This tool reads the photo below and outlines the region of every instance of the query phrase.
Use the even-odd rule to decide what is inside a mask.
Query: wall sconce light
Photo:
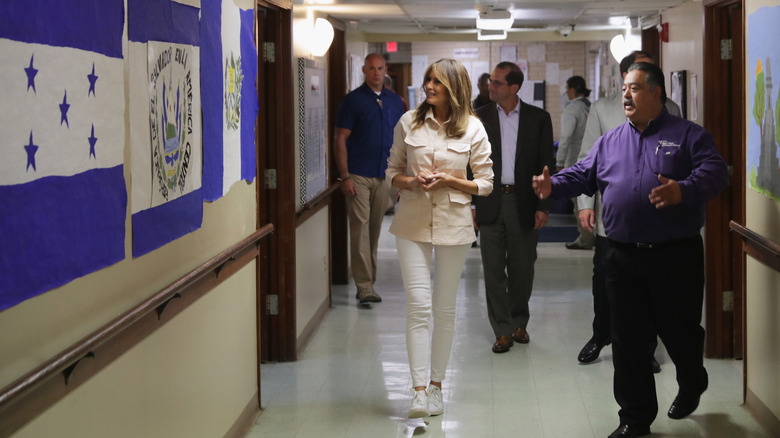
[[[623,58],[635,50],[641,50],[641,39],[628,34],[626,38],[623,34],[619,34],[614,36],[610,42],[610,52],[617,63],[620,63]]]
[[[477,29],[492,30],[506,30],[512,27],[514,20],[510,11],[506,10],[488,10],[488,11],[479,11],[476,21],[476,25]]]
[[[310,43],[311,53],[314,56],[320,57],[325,55],[329,49],[334,37],[334,31],[332,25],[328,20],[321,18],[317,18],[314,23],[313,30]]]
[[[479,29],[478,32],[477,39],[481,41],[490,40],[503,40],[507,38],[507,30],[499,30]]]

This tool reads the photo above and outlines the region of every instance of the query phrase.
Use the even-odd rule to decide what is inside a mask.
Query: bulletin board
[[[303,58],[299,58],[298,68],[299,91],[298,95],[299,113],[299,144],[300,166],[300,206],[302,206],[327,189],[327,119],[326,96],[326,71],[315,67],[313,61]]]

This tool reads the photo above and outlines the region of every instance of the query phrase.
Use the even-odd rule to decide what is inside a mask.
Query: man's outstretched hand
[[[677,181],[666,178],[659,174],[658,179],[661,184],[651,190],[649,197],[650,202],[658,209],[663,208],[681,203],[682,201],[681,189]]]
[[[551,182],[549,170],[547,166],[545,166],[541,175],[537,175],[532,177],[532,185],[535,193],[540,199],[544,199],[549,197],[551,193]]]

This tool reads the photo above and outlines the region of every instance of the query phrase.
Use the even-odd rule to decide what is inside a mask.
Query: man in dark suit
[[[530,339],[526,328],[529,318],[529,301],[533,284],[538,230],[546,225],[551,204],[549,199],[540,201],[529,184],[533,175],[537,174],[546,166],[554,166],[552,125],[550,115],[546,111],[522,102],[517,95],[524,79],[523,73],[515,63],[501,62],[493,70],[490,80],[490,99],[497,104],[489,104],[476,111],[486,130],[491,144],[495,187],[488,197],[475,197],[475,225],[480,231],[481,252],[485,280],[488,316],[496,338],[491,351],[498,353],[507,352],[514,342],[528,343]]]

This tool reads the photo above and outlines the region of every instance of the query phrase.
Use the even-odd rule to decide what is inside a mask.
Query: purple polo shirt
[[[726,164],[716,148],[712,136],[702,127],[684,119],[671,116],[665,107],[659,116],[650,122],[645,132],[639,132],[629,121],[609,131],[599,138],[586,158],[552,177],[552,197],[566,199],[585,193],[591,197],[598,191],[602,192],[604,229],[609,239],[626,243],[641,242],[654,243],[670,241],[697,235],[704,223],[706,202],[716,196],[726,186],[728,177]],[[682,200],[680,204],[658,209],[650,202],[648,197],[652,188],[659,186],[658,174],[677,181],[681,187]]]

